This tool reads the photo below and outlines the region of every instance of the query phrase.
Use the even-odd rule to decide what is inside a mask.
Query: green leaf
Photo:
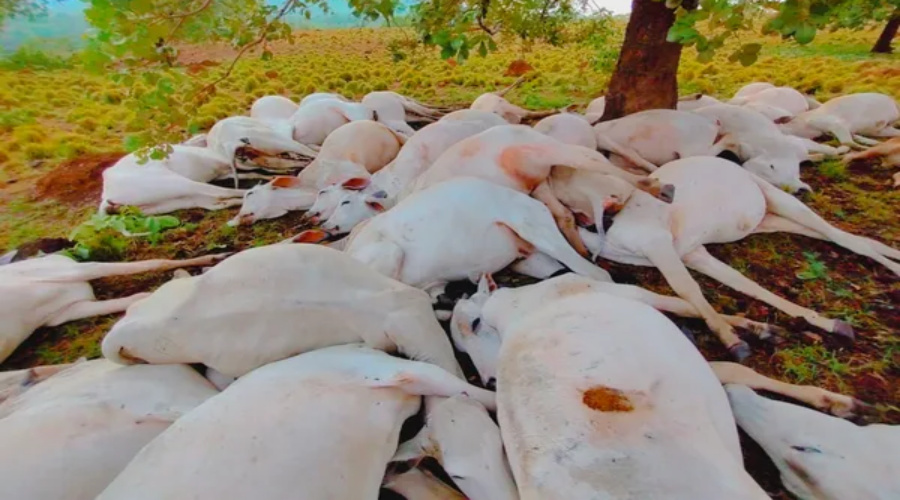
[[[130,135],[125,137],[123,145],[126,151],[133,152],[139,149],[143,146],[143,141],[138,136],[134,135]]]
[[[487,46],[486,45],[484,41],[482,41],[479,45],[478,50],[479,56],[483,57],[487,56],[488,52]]]
[[[712,61],[715,53],[715,51],[711,49],[709,49],[698,52],[697,61],[705,64]]]
[[[261,59],[264,61],[268,61],[272,59],[273,57],[273,53],[269,50],[267,49],[263,51],[261,55]]]
[[[807,44],[813,41],[815,37],[816,33],[816,28],[812,24],[804,22],[803,24],[799,25],[796,29],[794,33],[794,37],[797,42],[801,44]]]
[[[450,45],[443,46],[443,47],[440,55],[442,59],[448,59],[454,56],[456,52]]]

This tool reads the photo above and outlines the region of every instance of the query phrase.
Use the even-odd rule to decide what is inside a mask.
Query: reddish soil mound
[[[521,76],[533,70],[533,67],[527,62],[520,59],[512,61],[505,72],[505,76],[512,76],[516,77]]]
[[[71,205],[80,205],[99,202],[102,189],[102,172],[124,156],[124,153],[108,153],[104,154],[92,154],[65,161],[39,179],[35,187],[35,199],[53,199]]]

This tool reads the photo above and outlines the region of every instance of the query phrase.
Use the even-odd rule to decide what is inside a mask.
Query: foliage
[[[135,209],[126,207],[121,214],[113,215],[104,215],[96,214],[73,230],[68,238],[76,243],[74,248],[68,251],[72,257],[81,260],[120,260],[130,241],[126,238],[145,237],[152,244],[158,242],[163,231],[180,226],[179,218],[171,216],[145,216]]]
[[[0,61],[0,69],[9,70],[31,69],[36,70],[49,70],[67,68],[72,67],[72,58],[49,53],[42,50],[36,46],[26,44],[21,46],[15,51],[3,57]]]
[[[801,272],[797,273],[797,277],[803,281],[826,279],[828,278],[827,269],[824,263],[818,259],[819,254],[812,252],[803,252],[803,255],[806,262],[805,267]]]

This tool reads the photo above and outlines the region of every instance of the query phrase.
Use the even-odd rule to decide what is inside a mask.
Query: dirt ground
[[[779,325],[790,332],[778,346],[750,340],[755,352],[748,364],[762,373],[793,382],[812,384],[851,394],[877,408],[858,421],[900,424],[900,341],[895,337],[900,325],[900,286],[896,277],[882,267],[834,245],[795,235],[754,235],[738,243],[708,246],[712,253],[780,296],[852,323],[858,335],[855,344],[841,340],[701,276],[696,277],[717,310]],[[889,187],[890,171],[867,164],[849,167],[840,181],[823,174],[819,167],[806,167],[804,178],[817,192],[807,201],[834,224],[860,234],[878,238],[896,246],[900,229],[894,217],[898,193]],[[237,209],[211,213],[198,209],[176,213],[183,226],[166,232],[156,245],[138,239],[129,244],[126,259],[189,258],[213,252],[234,251],[275,242],[305,229],[301,213],[235,230],[223,225]],[[99,356],[99,342],[118,316],[114,315],[73,322],[59,327],[38,329],[0,368],[13,369]],[[121,154],[87,156],[65,162],[35,181],[31,187],[36,197],[50,198],[76,211],[99,202],[101,171],[116,161]],[[172,277],[170,273],[150,273],[142,275],[98,280],[93,283],[98,299],[114,298],[154,289]],[[757,481],[776,499],[792,498],[783,488],[773,464],[753,442],[742,436],[746,466]],[[656,269],[601,263],[618,282],[639,284],[656,292],[672,293]],[[672,318],[691,337],[709,360],[728,360],[727,354],[701,321]],[[816,278],[802,277],[811,265],[810,254],[824,269]],[[504,272],[501,282],[511,285],[527,283],[523,278]],[[867,213],[881,215],[860,218]]]

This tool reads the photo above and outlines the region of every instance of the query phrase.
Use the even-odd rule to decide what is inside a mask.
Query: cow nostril
[[[496,391],[496,378],[492,377],[485,383],[485,388],[489,390]]]

